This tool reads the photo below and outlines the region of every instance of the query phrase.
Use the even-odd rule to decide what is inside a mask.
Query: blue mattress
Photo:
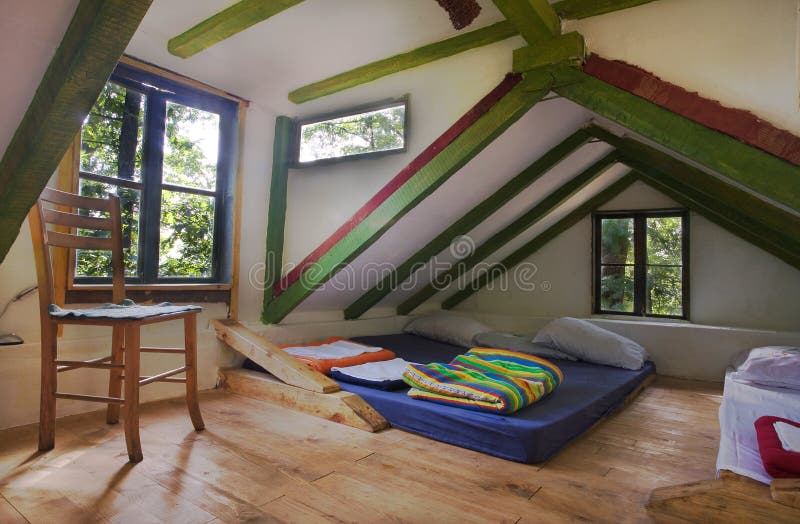
[[[649,376],[655,373],[655,365],[649,361],[641,370],[635,371],[581,362],[554,360],[564,373],[564,380],[554,392],[540,401],[511,415],[477,412],[413,399],[407,396],[408,389],[386,391],[340,382],[341,389],[358,394],[386,418],[392,426],[437,440],[518,462],[533,463],[545,461],[592,426],[597,421],[622,406],[627,396]],[[464,352],[465,348],[451,345],[408,334],[359,337],[353,340],[393,350],[399,357],[414,362],[448,362],[456,355]]]

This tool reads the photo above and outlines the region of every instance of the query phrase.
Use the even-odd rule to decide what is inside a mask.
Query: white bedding
[[[754,425],[755,420],[762,416],[775,416],[796,420],[800,419],[800,390],[762,386],[736,380],[732,376],[733,369],[729,369],[726,374],[723,399],[719,412],[721,432],[720,447],[717,462],[717,470],[729,470],[767,484],[773,479],[765,470],[760,457]]]
[[[314,346],[297,346],[284,348],[285,352],[295,356],[316,358],[319,359],[338,359],[356,356],[368,352],[377,352],[382,350],[382,348],[363,345],[343,340],[339,340],[331,343]]]

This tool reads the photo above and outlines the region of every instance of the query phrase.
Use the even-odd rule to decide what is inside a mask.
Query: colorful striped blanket
[[[473,348],[463,355],[456,356],[449,364],[432,363],[428,364],[408,364],[402,379],[412,388],[407,394],[413,398],[480,411],[510,414],[539,400],[554,390],[563,381],[563,374],[559,368],[547,360],[531,355],[514,351],[486,348]]]

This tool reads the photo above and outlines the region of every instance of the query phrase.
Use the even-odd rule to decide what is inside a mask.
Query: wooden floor
[[[717,409],[720,401],[721,385],[660,378],[623,411],[611,417],[543,465],[523,465],[458,448],[393,429],[372,434],[221,391],[205,392],[200,399],[207,430],[195,434],[183,403],[175,400],[144,405],[142,409],[142,439],[145,461],[135,465],[128,464],[121,426],[107,426],[99,413],[71,417],[58,420],[55,451],[35,454],[36,426],[0,431],[0,522],[256,522],[478,522],[543,523],[575,521],[618,522],[651,522],[644,505],[652,488],[714,477],[718,436]]]

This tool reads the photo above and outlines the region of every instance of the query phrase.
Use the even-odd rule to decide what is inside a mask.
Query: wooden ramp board
[[[772,498],[777,502],[794,508],[800,509],[800,478],[795,479],[773,479],[770,488]]]
[[[289,385],[311,391],[323,393],[331,393],[341,390],[336,382],[296,359],[265,338],[236,321],[222,320],[214,320],[213,324],[218,338],[232,348],[258,364],[279,379]]]
[[[220,387],[231,392],[259,400],[277,404],[312,415],[371,432],[375,432],[389,427],[388,422],[364,400],[356,394],[343,391],[328,393],[311,391],[283,383],[273,377],[249,370],[232,368],[220,370]]]
[[[769,486],[739,475],[723,471],[720,478],[661,488],[653,490],[646,507],[656,521],[725,523],[736,522],[761,523],[800,523],[800,509],[774,501],[771,495]]]

